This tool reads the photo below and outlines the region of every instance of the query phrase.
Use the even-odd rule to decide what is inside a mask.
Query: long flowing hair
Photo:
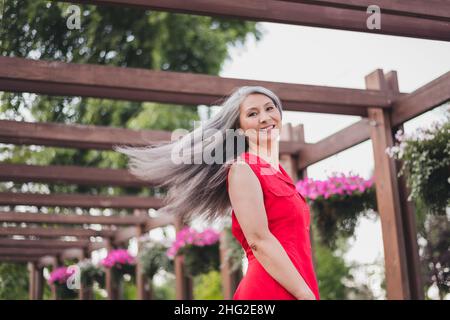
[[[131,174],[143,180],[149,181],[155,186],[167,188],[167,194],[163,200],[164,206],[158,210],[158,213],[178,215],[184,223],[188,223],[195,218],[201,218],[210,223],[231,213],[231,206],[226,186],[226,181],[229,167],[233,161],[244,152],[248,151],[248,139],[240,130],[239,117],[241,104],[248,95],[256,93],[263,94],[271,99],[282,115],[282,105],[280,100],[272,91],[260,86],[244,86],[236,89],[225,99],[218,113],[206,121],[202,125],[178,139],[145,147],[114,146],[114,150],[129,156],[128,168]],[[209,163],[194,161],[195,157],[208,153],[217,156],[217,149],[221,152],[219,163]],[[173,161],[173,154],[178,155],[180,150],[193,161]]]

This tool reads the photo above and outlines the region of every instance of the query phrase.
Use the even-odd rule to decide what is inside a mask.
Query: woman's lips
[[[260,128],[259,131],[264,132],[269,132],[276,127],[274,126],[276,125],[271,125],[271,126],[264,128]]]

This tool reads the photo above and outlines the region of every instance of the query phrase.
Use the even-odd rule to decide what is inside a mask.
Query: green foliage
[[[156,300],[174,300],[176,299],[175,288],[175,281],[174,277],[168,277],[168,279],[162,284],[157,286],[153,284],[153,299]]]
[[[0,262],[0,300],[10,300],[14,299],[21,300],[28,299],[28,289],[29,283],[27,266],[26,264],[8,263]]]
[[[420,255],[422,276],[425,294],[433,284],[438,288],[441,299],[450,292],[450,257],[449,253],[450,243],[450,227],[447,210],[450,205],[450,112],[449,106],[443,106],[445,119],[441,122],[435,122],[425,128],[420,128],[410,134],[405,134],[401,131],[396,133],[397,144],[386,151],[392,157],[401,161],[402,166],[398,175],[404,175],[410,191],[409,199],[415,204],[416,222],[419,239]]]
[[[113,280],[118,283],[124,281],[124,277],[128,276],[131,280],[132,282],[135,281],[135,273],[136,267],[135,265],[125,264],[121,265],[117,264],[111,268]]]
[[[329,198],[319,197],[309,203],[312,210],[314,223],[315,223],[320,234],[320,238],[323,244],[331,248],[336,248],[336,239],[340,237],[348,238],[354,234],[354,231],[359,218],[367,215],[369,209],[377,210],[375,187],[373,186],[362,192],[356,191],[351,195],[331,195]]]
[[[58,298],[64,300],[74,300],[78,298],[78,291],[74,290],[68,288],[66,283],[63,284],[55,283],[56,293]]]
[[[322,300],[341,300],[346,299],[346,297],[348,290],[343,283],[343,280],[350,277],[350,268],[345,263],[342,257],[338,255],[328,248],[322,245],[318,244],[314,248],[314,254],[317,262],[316,273],[317,279],[318,277],[320,295]]]
[[[439,215],[433,215],[427,214],[427,207],[419,198],[415,202],[415,207],[419,237],[420,241],[418,240],[422,275],[425,294],[431,286],[436,285],[439,291],[440,298],[443,299],[445,295],[450,293],[450,256],[449,252],[450,244],[450,222],[447,216]]]
[[[122,281],[121,285],[122,287],[123,292],[122,299],[127,300],[136,300],[137,298],[137,290],[136,286],[135,281]]]
[[[396,134],[397,140],[400,142],[389,150],[391,156],[402,161],[402,166],[398,174],[400,176],[405,174],[408,187],[412,190],[408,200],[415,199],[420,199],[428,212],[432,214],[445,215],[446,207],[450,206],[450,108],[448,108],[446,114],[446,120],[442,123],[435,122],[430,127],[424,128],[419,128],[412,136],[404,135],[401,131]]]
[[[221,275],[219,271],[215,270],[212,270],[207,273],[202,274],[194,278],[194,292],[193,292],[195,300],[223,300],[222,286],[221,281]]]
[[[92,287],[96,281],[98,283],[100,287],[104,287],[105,285],[105,278],[106,278],[104,270],[98,266],[93,264],[90,260],[85,260],[77,264],[80,268],[80,279],[83,286],[84,286]]]
[[[143,269],[144,274],[151,280],[154,276],[159,270],[164,270],[171,273],[174,273],[174,264],[173,260],[169,259],[166,252],[169,249],[164,245],[160,243],[152,242],[142,247],[140,251],[139,258],[141,262]]]
[[[180,255],[184,255],[184,263],[187,274],[192,277],[215,270],[220,270],[220,258],[219,247],[220,243],[219,241],[211,245],[199,246],[188,244],[180,249],[179,252]]]
[[[353,268],[359,268],[359,264],[353,263],[349,264],[344,259],[344,255],[348,248],[348,238],[344,236],[338,236],[334,242],[334,248],[324,245],[319,236],[313,238],[313,252],[315,263],[315,270],[318,281],[319,289],[321,300],[340,300],[355,299],[372,300],[374,297],[370,287],[364,284],[356,283],[352,274]],[[318,233],[317,227],[313,222],[312,226],[314,236]]]

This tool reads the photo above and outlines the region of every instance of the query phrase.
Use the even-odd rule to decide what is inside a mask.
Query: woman
[[[165,144],[144,148],[117,147],[116,150],[130,156],[130,170],[135,175],[169,189],[165,201],[167,205],[158,211],[179,215],[185,223],[196,217],[202,217],[211,222],[221,217],[229,216],[231,207],[232,232],[245,250],[249,263],[247,271],[232,299],[286,299],[319,300],[319,293],[312,262],[309,238],[309,209],[304,199],[295,189],[295,185],[279,163],[279,132],[282,127],[282,106],[278,97],[268,89],[261,87],[240,87],[226,99],[217,115],[181,139]],[[208,163],[204,161],[194,161],[204,157],[211,160],[211,154],[215,161]],[[185,155],[180,162],[180,150]]]

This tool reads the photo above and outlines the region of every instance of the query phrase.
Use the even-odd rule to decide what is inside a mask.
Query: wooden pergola
[[[285,110],[362,116],[360,121],[316,143],[305,143],[303,125],[293,127],[289,124],[284,125],[280,150],[282,164],[294,180],[306,177],[309,166],[369,139],[373,146],[375,169],[377,202],[382,226],[388,299],[423,299],[424,295],[420,277],[414,208],[407,200],[408,191],[403,178],[397,180],[397,173],[401,164],[390,159],[385,152],[386,148],[393,145],[393,134],[407,121],[450,100],[450,72],[411,93],[400,93],[396,71],[376,70],[365,77],[366,90],[236,79],[207,75],[35,60],[0,56],[0,90],[64,96],[76,96],[195,105],[201,104],[212,105],[241,85],[262,85],[274,91],[283,102]],[[153,229],[172,224],[179,230],[183,225],[171,216],[150,217],[146,211],[151,208],[158,209],[162,204],[162,199],[157,197],[83,195],[79,194],[45,194],[1,192],[0,206],[17,206],[22,205],[44,207],[134,209],[134,215],[122,216],[96,216],[75,214],[54,214],[8,211],[0,212],[0,261],[29,262],[31,299],[42,299],[43,267],[49,265],[57,266],[66,258],[84,259],[94,250],[122,246],[131,238],[140,236]],[[380,0],[376,2],[383,10],[383,25],[381,30],[366,29],[367,8],[374,1],[364,0],[323,0],[309,1],[247,0],[243,1],[163,0],[89,0],[76,2],[89,4],[135,6],[147,9],[203,15],[215,15],[245,19],[438,40],[450,41],[450,2],[420,0],[398,1]],[[21,145],[34,145],[86,149],[109,150],[116,144],[143,146],[170,140],[170,132],[151,130],[136,131],[120,128],[0,120],[0,143]],[[8,164],[0,164],[0,181],[74,184],[79,185],[151,187],[153,183],[140,181],[125,170],[92,168],[72,166],[43,166]],[[192,299],[192,281],[184,274],[182,258],[177,256],[175,266],[177,299]],[[231,273],[227,264],[222,263],[224,297],[230,300],[237,284],[236,274]],[[136,279],[139,300],[150,297],[138,262]],[[107,289],[110,300],[118,297],[111,273],[107,273]],[[88,289],[82,287],[79,298],[86,299],[92,297]],[[221,254],[224,263],[227,248],[222,241]],[[103,227],[93,229],[94,224]]]

